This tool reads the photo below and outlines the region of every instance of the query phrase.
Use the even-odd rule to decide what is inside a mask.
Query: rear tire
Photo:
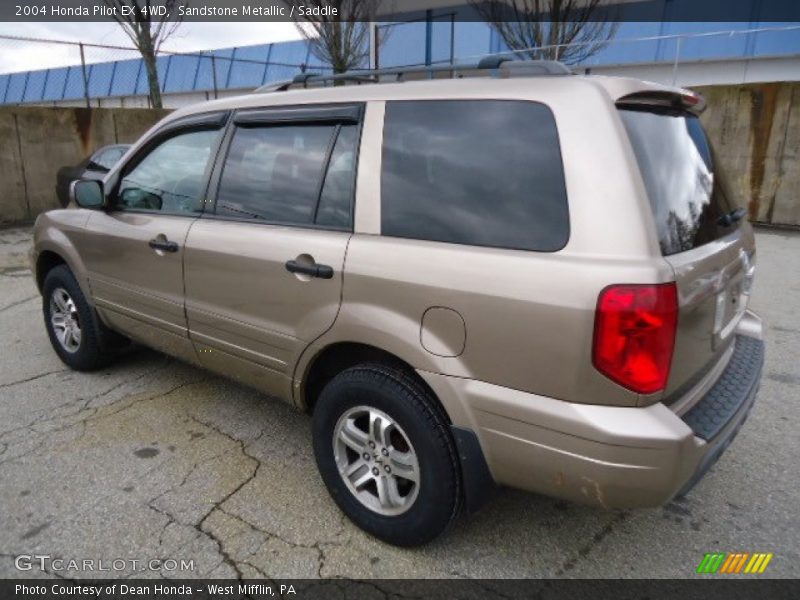
[[[113,353],[107,348],[110,341],[121,338],[102,324],[87,301],[70,269],[64,265],[59,265],[48,272],[43,283],[43,312],[46,329],[54,350],[61,360],[72,369],[80,371],[92,371],[106,366],[113,359]]]
[[[427,543],[445,531],[458,513],[461,493],[461,482],[455,445],[445,415],[430,392],[400,369],[378,364],[365,364],[347,369],[332,379],[321,392],[313,413],[313,442],[316,461],[324,482],[337,505],[359,527],[383,541],[400,546],[415,546]]]

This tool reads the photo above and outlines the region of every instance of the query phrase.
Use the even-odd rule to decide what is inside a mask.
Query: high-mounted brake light
[[[684,105],[688,107],[694,106],[698,105],[701,101],[701,99],[698,95],[694,94],[681,94],[681,100]]]
[[[682,90],[678,93],[672,91],[650,90],[630,94],[617,98],[616,105],[620,108],[652,108],[681,109],[698,115],[705,110],[706,103],[702,95],[690,90]]]
[[[596,310],[593,349],[593,364],[600,372],[621,385],[637,393],[648,394],[665,389],[668,378],[674,348],[678,311],[676,283],[648,285],[615,285],[605,288],[599,296]]]

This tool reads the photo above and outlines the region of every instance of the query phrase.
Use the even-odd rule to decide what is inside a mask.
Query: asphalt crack
[[[609,522],[593,535],[589,541],[578,549],[577,555],[565,561],[562,565],[556,572],[556,577],[561,577],[568,571],[574,569],[579,562],[584,559],[610,534],[614,531],[616,527],[625,521],[632,513],[628,510],[618,512]]]
[[[40,297],[37,293],[36,295],[11,303],[1,308],[0,309],[0,313],[10,309],[21,305]]]
[[[60,369],[62,370],[57,370],[39,374],[23,379],[12,382],[0,384],[0,389],[11,387],[27,383],[46,377],[53,375],[70,371],[70,369]]]
[[[225,546],[224,541],[211,531],[203,527],[208,518],[217,510],[222,510],[221,506],[249,483],[255,479],[261,466],[261,461],[247,451],[245,442],[225,432],[213,423],[206,422],[192,415],[188,417],[198,424],[230,440],[239,446],[240,452],[253,463],[252,472],[247,476],[227,494],[216,502],[212,506],[193,526],[199,533],[206,536],[216,544],[218,553],[222,559],[222,563],[230,567],[236,575],[237,581],[244,581],[244,575],[238,563],[229,553]],[[156,512],[165,512],[152,506],[148,504]],[[259,439],[263,432],[254,441]]]
[[[76,443],[83,439],[89,424],[112,417],[126,411],[139,404],[166,397],[183,388],[193,385],[197,385],[205,382],[205,379],[200,381],[184,382],[165,391],[137,398],[114,411],[102,411],[131,398],[129,395],[104,406],[87,408],[88,414],[79,420],[60,427],[39,431],[33,428],[34,425],[62,420],[72,416],[78,416],[81,411],[62,416],[35,422],[29,426],[25,426],[0,434],[0,438],[17,431],[26,430],[32,434],[45,438],[31,450],[0,462],[0,465],[16,461],[31,456],[35,456],[45,446],[52,434],[64,432],[76,427],[81,427],[81,433],[69,443]]]

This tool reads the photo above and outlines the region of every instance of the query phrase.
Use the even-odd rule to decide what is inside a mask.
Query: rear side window
[[[712,148],[697,117],[684,113],[623,109],[620,114],[629,136],[646,188],[657,231],[662,254],[666,256],[693,249],[722,237],[739,227],[735,223],[725,226],[723,217],[735,208],[730,202],[724,179],[715,164]]]
[[[386,102],[382,167],[382,235],[481,246],[540,251],[557,251],[566,244],[569,234],[568,210],[562,163],[556,127],[552,113],[544,104],[522,101],[458,100],[454,101],[406,101]]]

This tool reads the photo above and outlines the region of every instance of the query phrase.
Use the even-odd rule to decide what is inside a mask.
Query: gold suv
[[[754,237],[742,210],[732,205],[726,182],[698,118],[704,101],[690,91],[624,78],[572,75],[559,63],[489,60],[453,71],[433,68],[419,81],[417,69],[309,76],[243,96],[194,105],[172,113],[137,142],[103,180],[73,182],[69,207],[39,216],[31,258],[43,299],[44,322],[56,353],[69,367],[87,371],[105,365],[127,339],[239,380],[313,415],[313,445],[320,472],[335,502],[356,524],[383,540],[400,545],[422,544],[440,534],[460,511],[473,511],[496,483],[604,507],[659,505],[688,490],[730,444],[754,402],[763,363],[762,325],[747,306],[754,269]]]

